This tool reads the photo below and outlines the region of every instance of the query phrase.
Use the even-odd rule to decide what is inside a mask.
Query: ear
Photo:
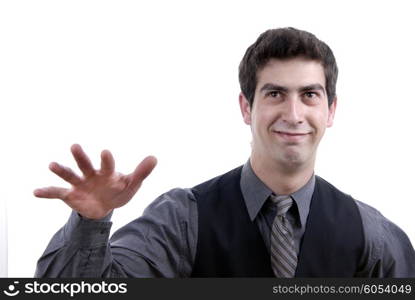
[[[245,124],[250,125],[251,125],[251,108],[249,102],[246,98],[242,92],[239,95],[239,103],[241,111]]]
[[[329,111],[327,123],[327,127],[331,127],[333,124],[335,113],[337,105],[337,96],[335,96],[332,103],[329,108]]]

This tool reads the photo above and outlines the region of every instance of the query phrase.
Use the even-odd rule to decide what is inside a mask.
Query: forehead
[[[320,62],[303,58],[295,58],[291,59],[270,59],[264,67],[257,72],[257,89],[267,83],[277,84],[289,88],[294,88],[314,84],[321,84],[325,89],[325,79],[324,68]]]

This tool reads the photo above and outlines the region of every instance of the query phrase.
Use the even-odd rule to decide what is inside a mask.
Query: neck
[[[259,159],[252,153],[250,160],[251,166],[254,172],[262,182],[264,182],[272,191],[278,195],[288,195],[297,191],[309,181],[314,171],[314,159],[309,165],[299,166],[288,168],[274,161],[272,162],[266,161]]]

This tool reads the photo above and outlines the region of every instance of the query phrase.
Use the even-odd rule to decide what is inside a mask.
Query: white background
[[[333,48],[340,70],[338,88],[339,101],[334,127],[328,130],[319,150],[316,172],[347,193],[375,207],[401,227],[415,243],[415,234],[413,180],[415,146],[413,142],[415,46],[413,30],[415,23],[409,1],[169,1],[4,1],[0,2],[0,130],[1,134],[0,161],[1,172],[0,200],[8,205],[8,277],[33,276],[37,261],[51,237],[66,221],[71,211],[59,200],[34,198],[32,191],[38,187],[67,184],[48,171],[48,162],[57,161],[76,169],[69,150],[71,143],[80,143],[98,166],[100,150],[107,148],[113,151],[119,172],[130,172],[145,155],[154,154],[159,160],[158,166],[131,202],[114,213],[113,230],[139,216],[144,208],[158,195],[174,187],[189,187],[246,162],[250,151],[250,132],[240,116],[238,101],[239,86],[237,78],[238,65],[247,47],[266,29],[284,26],[292,26],[312,32]],[[7,248],[1,240],[2,252]]]

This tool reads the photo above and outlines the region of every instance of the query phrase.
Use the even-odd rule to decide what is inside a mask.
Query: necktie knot
[[[291,197],[289,195],[285,195],[277,196],[273,194],[271,196],[271,201],[276,205],[277,211],[277,215],[282,216],[280,215],[285,215],[289,209],[292,205],[293,201]]]

